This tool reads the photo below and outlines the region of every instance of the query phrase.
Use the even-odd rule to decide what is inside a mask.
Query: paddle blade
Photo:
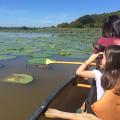
[[[46,59],[46,65],[53,63],[56,63],[56,61],[54,61],[56,60]]]

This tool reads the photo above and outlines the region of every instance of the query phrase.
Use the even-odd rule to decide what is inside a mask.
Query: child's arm
[[[69,120],[85,120],[89,119],[94,120],[100,120],[100,119],[93,115],[92,114],[84,113],[79,114],[75,113],[64,112],[56,109],[49,108],[45,113],[45,116],[49,118],[61,118]]]
[[[91,71],[90,70],[86,70],[89,65],[97,58],[99,54],[93,54],[93,56],[92,54],[88,60],[87,60],[77,69],[76,74],[82,77],[87,78],[95,78],[95,74]]]

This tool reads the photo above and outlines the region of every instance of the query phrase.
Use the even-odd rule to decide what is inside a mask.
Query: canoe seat
[[[91,88],[91,85],[83,84],[78,84],[75,86],[80,87],[87,88]]]

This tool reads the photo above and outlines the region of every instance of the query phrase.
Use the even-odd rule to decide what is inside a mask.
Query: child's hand
[[[99,54],[93,54],[89,57],[88,61],[89,59],[92,63],[95,59],[96,61],[96,57],[97,58]]]
[[[93,54],[89,57],[88,61],[91,62],[95,61],[98,56],[104,53],[102,52],[97,53],[99,54]]]

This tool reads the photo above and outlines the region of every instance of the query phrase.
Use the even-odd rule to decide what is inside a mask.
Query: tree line
[[[80,17],[74,21],[70,23],[62,23],[57,25],[57,27],[62,28],[92,28],[90,27],[95,28],[101,28],[103,25],[105,19],[109,16],[115,14],[116,15],[120,15],[120,10],[117,11],[109,13],[97,14],[87,15]]]

